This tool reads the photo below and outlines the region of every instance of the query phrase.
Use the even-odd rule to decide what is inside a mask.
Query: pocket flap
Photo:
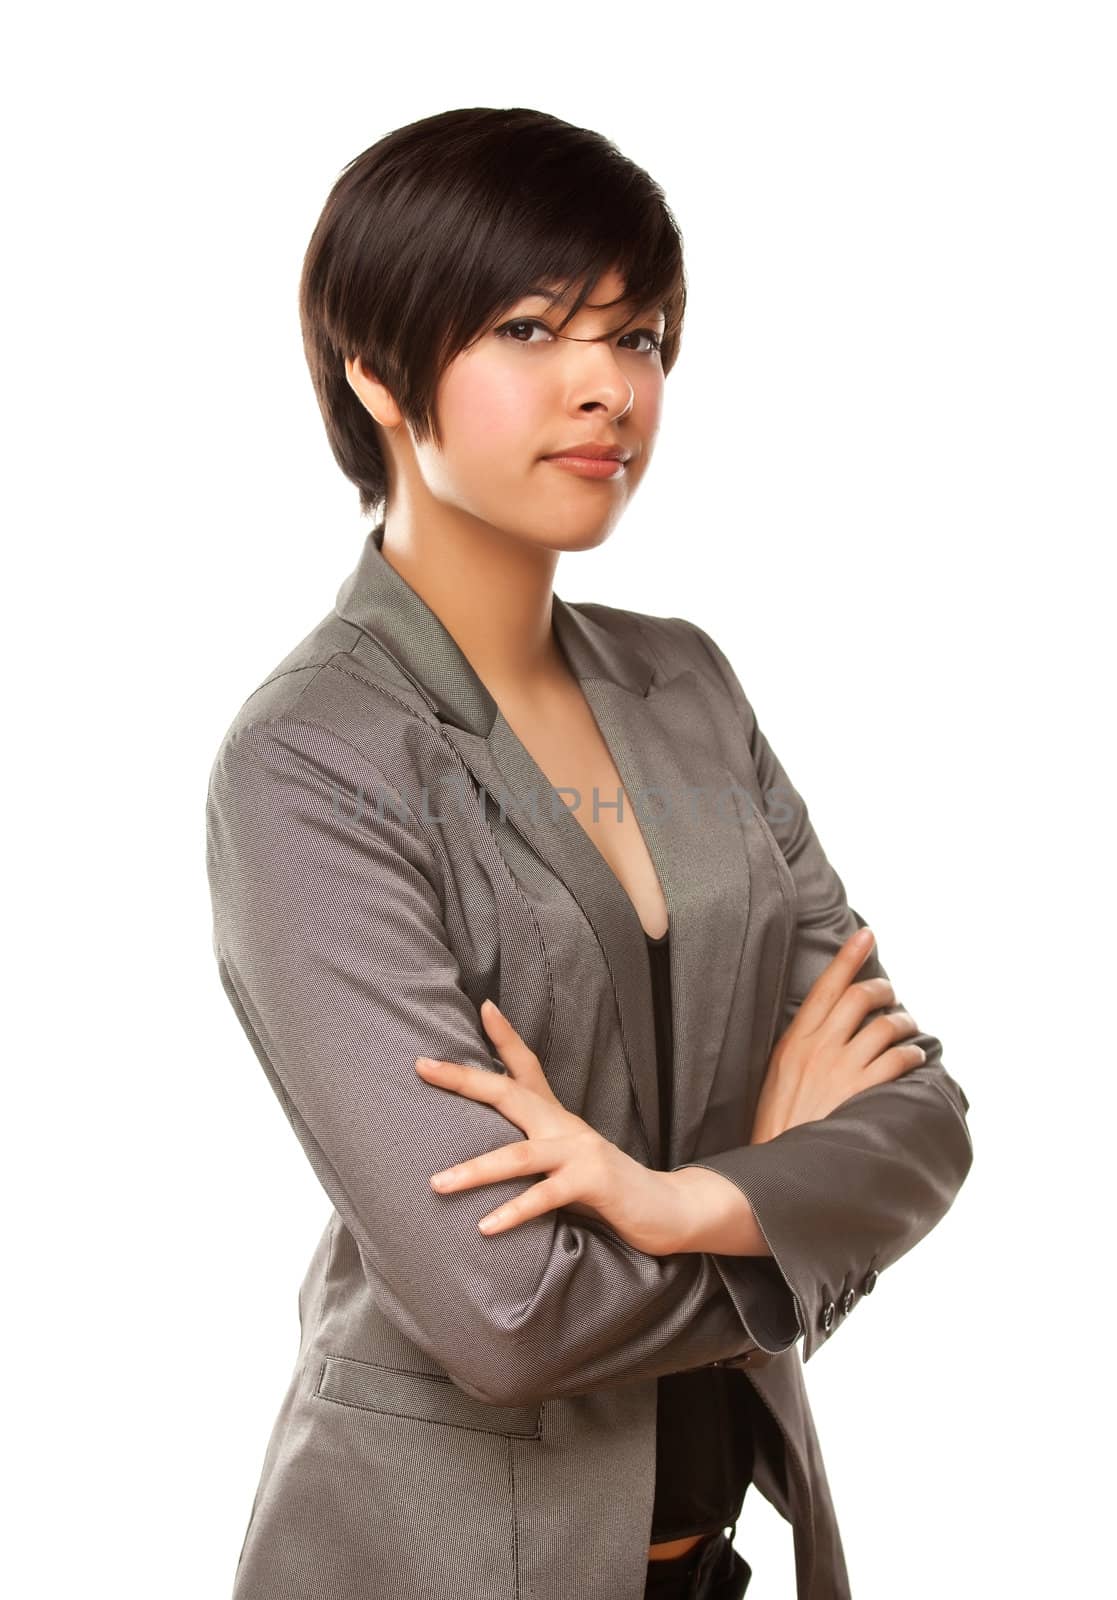
[[[349,1357],[329,1355],[324,1358],[315,1393],[318,1397],[358,1408],[403,1417],[521,1437],[541,1437],[542,1405],[515,1407],[488,1405],[463,1392],[448,1378],[387,1367]]]

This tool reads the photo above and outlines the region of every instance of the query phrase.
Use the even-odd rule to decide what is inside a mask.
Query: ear
[[[369,373],[361,357],[346,357],[345,368],[347,381],[365,408],[377,423],[385,427],[396,427],[402,420],[402,415],[389,390]]]

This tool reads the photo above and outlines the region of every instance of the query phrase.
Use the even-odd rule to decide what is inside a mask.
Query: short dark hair
[[[625,302],[663,309],[662,366],[669,373],[678,353],[686,298],[681,232],[659,185],[603,135],[528,108],[462,108],[420,119],[389,133],[343,168],[327,199],[305,254],[299,289],[299,308],[305,352],[333,455],[359,491],[361,513],[375,513],[387,500],[387,476],[376,425],[347,382],[345,360],[356,357],[388,389],[419,440],[441,442],[434,402],[438,381],[447,364],[480,335],[493,317],[540,281],[580,292],[560,326],[576,314],[600,275],[614,266],[623,280]]]

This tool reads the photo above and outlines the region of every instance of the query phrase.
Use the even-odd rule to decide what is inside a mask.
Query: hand
[[[896,1000],[890,981],[884,977],[852,982],[876,941],[866,928],[851,936],[814,982],[795,1017],[774,1048],[759,1098],[749,1143],[762,1143],[801,1123],[821,1119],[864,1088],[897,1078],[925,1060],[925,1053],[919,1045],[895,1043],[920,1030],[906,1010],[891,1011],[856,1031],[868,1013]]]
[[[528,1136],[431,1177],[432,1189],[444,1193],[537,1173],[550,1174],[478,1223],[487,1236],[504,1231],[528,1219],[559,1208],[604,1221],[629,1245],[649,1255],[666,1255],[676,1250],[685,1225],[685,1197],[668,1174],[649,1169],[625,1154],[581,1118],[566,1110],[548,1085],[539,1060],[496,1006],[487,999],[481,1009],[481,1019],[510,1075],[459,1064],[416,1058],[416,1069],[427,1082],[491,1105]]]

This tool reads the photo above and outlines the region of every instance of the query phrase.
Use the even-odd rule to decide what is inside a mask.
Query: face
[[[452,508],[514,536],[557,551],[587,548],[602,542],[616,524],[648,467],[660,420],[665,381],[658,346],[664,327],[663,311],[625,302],[606,308],[600,304],[624,292],[623,280],[612,270],[597,279],[579,313],[557,332],[575,294],[568,289],[556,303],[539,294],[527,295],[505,308],[480,337],[448,365],[440,380],[435,402],[444,444],[416,443],[404,424],[386,428],[382,437],[395,458],[394,487],[419,511],[426,497],[440,503],[443,515]],[[630,454],[623,465],[611,461],[581,471],[546,458],[587,443],[618,445]],[[390,399],[381,388],[373,409],[382,422],[392,423]]]

